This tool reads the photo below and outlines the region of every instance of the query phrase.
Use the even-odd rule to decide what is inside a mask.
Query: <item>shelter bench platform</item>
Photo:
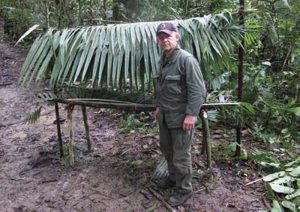
[[[59,119],[59,110],[58,103],[67,105],[67,115],[70,133],[69,146],[69,162],[72,167],[74,164],[74,135],[72,113],[75,105],[81,106],[84,124],[86,135],[87,143],[87,147],[88,151],[91,151],[91,143],[89,129],[86,112],[86,107],[103,108],[107,108],[124,110],[128,111],[139,112],[143,111],[146,112],[153,111],[156,109],[155,105],[143,104],[121,101],[102,99],[79,99],[56,99],[55,104],[55,108],[58,140],[60,152],[60,156],[63,157],[64,153],[63,148],[63,144],[61,136],[61,131]],[[237,106],[241,103],[235,102],[230,103],[204,103],[201,107],[199,114],[202,122],[203,137],[202,138],[202,149],[201,153],[204,154],[206,153],[207,165],[208,168],[211,168],[211,139],[209,127],[208,117],[207,110],[214,108],[226,106]],[[238,155],[240,151],[240,145],[237,145],[236,155]],[[240,144],[239,132],[237,130],[237,143]]]

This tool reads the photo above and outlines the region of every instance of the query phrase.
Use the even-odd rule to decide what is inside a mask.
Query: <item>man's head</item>
[[[177,44],[177,43],[180,39],[180,35],[179,35],[177,27],[172,23],[168,22],[164,23],[162,23],[158,25],[156,32],[157,38],[157,42],[160,47],[166,53],[171,52],[176,48]]]

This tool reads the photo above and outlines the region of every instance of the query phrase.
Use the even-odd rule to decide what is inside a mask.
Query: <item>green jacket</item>
[[[164,119],[169,129],[170,128],[181,128],[183,124],[184,119],[187,114],[195,116],[199,114],[201,105],[206,101],[207,93],[204,80],[198,63],[194,56],[186,51],[177,47],[170,58],[167,58],[163,55],[160,61],[160,69],[158,77],[157,75],[156,91],[157,103],[160,108],[160,112],[159,116]]]

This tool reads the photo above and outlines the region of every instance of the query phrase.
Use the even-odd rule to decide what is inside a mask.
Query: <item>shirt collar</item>
[[[163,64],[170,63],[170,64],[174,62],[175,62],[175,61],[177,57],[176,57],[178,53],[179,49],[180,51],[180,47],[181,46],[177,45],[172,53],[172,54],[171,56],[167,58],[165,55],[166,54],[163,54],[161,60],[159,61]]]

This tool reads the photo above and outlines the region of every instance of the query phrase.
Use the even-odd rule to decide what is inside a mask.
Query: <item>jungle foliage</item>
[[[245,0],[244,48],[245,56],[244,62],[243,93],[242,101],[248,103],[251,113],[229,109],[210,112],[211,120],[216,122],[235,126],[237,122],[231,122],[227,120],[236,120],[249,129],[251,138],[255,142],[269,146],[269,150],[256,150],[248,154],[250,159],[254,161],[260,168],[267,184],[266,194],[273,202],[273,211],[291,210],[295,212],[300,205],[299,188],[299,172],[300,136],[299,132],[300,126],[300,70],[300,7],[299,0]],[[4,19],[6,39],[16,40],[28,29],[35,24],[39,24],[48,37],[38,38],[46,40],[61,36],[56,29],[61,30],[67,39],[69,34],[86,33],[87,38],[97,31],[101,32],[102,27],[107,27],[111,24],[121,23],[126,24],[130,23],[180,19],[189,19],[193,17],[203,17],[213,13],[212,17],[217,14],[232,14],[232,19],[236,24],[238,20],[239,0],[146,0],[142,1],[136,0],[55,0],[51,1],[39,0],[0,0],[0,16]],[[226,65],[215,68],[215,73],[211,68],[201,67],[207,70],[206,78],[210,92],[208,101],[217,101],[221,102],[234,100],[237,95],[238,76],[237,59],[237,44],[236,51],[227,54],[229,61]],[[109,79],[116,79],[105,84],[112,85],[119,80],[125,82],[116,76],[117,71],[111,73]],[[189,33],[190,38],[198,38],[200,43],[203,39],[203,35],[193,32]],[[30,37],[26,37],[25,42],[30,42],[30,38],[38,37],[38,30]],[[76,71],[73,77],[69,78],[72,82],[76,81]],[[94,83],[98,83],[100,78],[94,77]],[[149,68],[153,66],[154,62],[148,61]],[[141,36],[141,41],[151,33]],[[197,53],[197,46],[190,48]],[[128,67],[128,77],[132,70]],[[54,57],[61,54],[55,51]],[[37,74],[42,69],[36,69]],[[134,117],[129,117],[131,123]],[[114,64],[116,71],[118,64]],[[52,78],[53,82],[59,78]],[[203,56],[198,56],[199,61]],[[101,27],[89,27],[97,25]],[[69,47],[63,51],[68,51]],[[48,50],[45,54],[50,54]],[[151,75],[147,75],[149,80]]]

